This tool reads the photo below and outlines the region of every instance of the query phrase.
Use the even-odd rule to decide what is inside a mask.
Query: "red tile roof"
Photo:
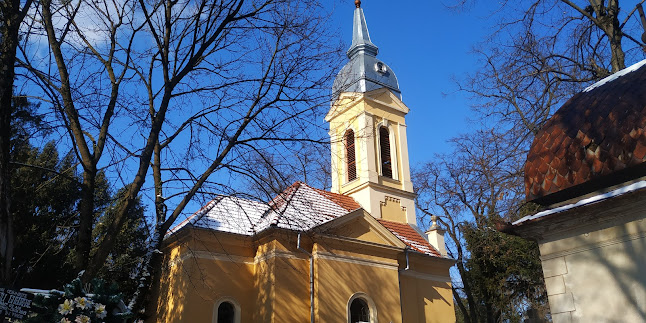
[[[381,224],[398,238],[412,249],[418,252],[425,254],[434,256],[441,257],[441,255],[434,247],[429,244],[427,240],[422,237],[413,227],[408,224],[378,219]]]
[[[352,197],[345,195],[340,194],[314,188],[313,189],[331,201],[342,207],[348,211],[353,211],[361,208],[361,205],[355,201]]]
[[[592,188],[589,182],[595,180],[599,183],[617,176],[615,172],[628,169],[646,161],[646,64],[611,81],[599,83],[588,90],[575,95],[557,111],[537,134],[530,149],[525,166],[525,187],[527,200],[533,200],[542,204],[549,204],[588,193],[602,187]],[[554,199],[558,191],[563,198]]]

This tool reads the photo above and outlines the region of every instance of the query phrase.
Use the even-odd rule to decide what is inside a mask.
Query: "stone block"
[[[548,295],[552,295],[561,294],[565,293],[566,290],[563,278],[564,277],[560,275],[558,276],[554,276],[549,278],[545,278],[545,283]]]
[[[554,276],[567,274],[567,268],[564,257],[555,258],[542,261],[543,272],[546,279]]]
[[[571,323],[572,321],[571,313],[569,312],[563,312],[565,313],[552,314],[552,322],[555,323]]]
[[[566,293],[548,296],[549,303],[551,312],[553,314],[575,311],[573,296],[570,292],[566,292]]]

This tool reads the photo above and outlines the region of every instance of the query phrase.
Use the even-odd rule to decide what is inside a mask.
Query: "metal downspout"
[[[402,319],[403,321],[403,314],[404,310],[403,307],[402,294],[401,277],[401,273],[405,271],[409,270],[410,266],[409,265],[409,258],[408,253],[411,247],[407,246],[404,249],[406,263],[406,267],[403,269],[398,270],[399,287],[400,299],[400,308]]]
[[[313,255],[304,249],[300,246],[301,238],[301,233],[298,233],[297,245],[297,249],[301,251],[309,256],[309,266],[310,271],[309,275],[310,289],[310,317],[311,323],[315,323],[314,300],[314,270]]]

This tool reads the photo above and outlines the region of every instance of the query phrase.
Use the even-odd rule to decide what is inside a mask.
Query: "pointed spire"
[[[375,57],[378,53],[378,47],[371,42],[363,10],[360,6],[362,1],[355,1],[356,9],[354,10],[353,33],[353,37],[352,44],[350,48],[347,52],[347,56],[351,58],[360,53],[364,53]]]
[[[360,0],[355,0],[355,5],[353,21],[353,33],[352,44],[347,53],[349,60],[337,75],[333,84],[332,89],[335,101],[340,93],[347,92],[364,93],[374,90],[386,87],[401,99],[401,95],[398,82],[394,72],[383,62],[376,57],[379,51],[377,46],[373,44],[370,38],[366,22]]]

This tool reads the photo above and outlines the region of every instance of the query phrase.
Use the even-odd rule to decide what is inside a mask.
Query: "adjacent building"
[[[378,48],[371,42],[363,11],[358,3],[354,11],[353,42],[347,53],[349,61],[338,74],[333,86],[334,99],[326,119],[330,126],[332,174],[332,190],[322,191],[299,181],[266,203],[230,196],[219,196],[169,232],[165,240],[166,262],[158,295],[158,322],[310,322],[455,322],[449,269],[455,262],[446,256],[442,233],[434,227],[424,236],[416,225],[413,187],[410,179],[405,119],[409,109],[402,101],[397,78],[389,66],[377,58]]]
[[[543,206],[543,211],[523,218],[506,227],[505,231],[538,241],[553,322],[646,322],[646,219],[646,92],[646,61],[642,61],[589,87],[566,102],[551,118],[536,136],[528,155],[525,167],[525,184],[527,199]]]

